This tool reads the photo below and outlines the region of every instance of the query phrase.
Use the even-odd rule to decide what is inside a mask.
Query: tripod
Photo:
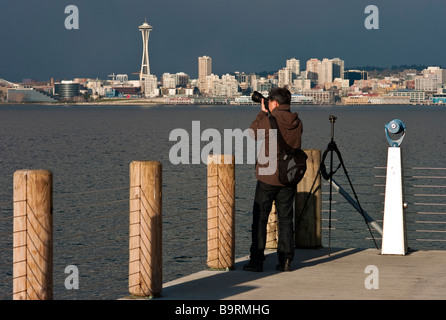
[[[378,247],[375,239],[373,235],[368,222],[364,211],[361,206],[354,188],[343,161],[342,156],[334,140],[334,125],[337,117],[330,115],[329,120],[331,123],[331,140],[328,146],[323,155],[320,167],[320,171],[322,176],[325,180],[329,180],[329,221],[329,254],[330,256],[331,242],[331,226],[332,206],[333,180],[333,176],[341,166],[348,181],[351,189],[353,193],[361,215],[362,215],[370,233],[377,249]],[[331,172],[327,173],[324,161],[329,152],[330,154],[330,171]],[[339,160],[339,164],[333,172],[333,162],[334,154],[335,152]]]

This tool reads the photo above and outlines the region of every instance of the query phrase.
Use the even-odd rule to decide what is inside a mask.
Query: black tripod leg
[[[331,148],[330,153],[330,175],[329,198],[329,237],[328,242],[329,250],[328,254],[330,257],[331,251],[331,225],[332,205],[332,187],[333,159],[333,148]]]

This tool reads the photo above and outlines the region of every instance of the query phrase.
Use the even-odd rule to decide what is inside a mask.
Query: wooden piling
[[[233,155],[209,155],[207,166],[207,194],[208,216],[207,264],[209,268],[218,270],[223,269],[230,269],[234,266],[235,260],[235,165],[234,163],[235,159]]]
[[[53,300],[53,195],[53,177],[51,172],[46,170],[19,170],[14,173],[13,182],[14,215],[13,228],[13,300]]]
[[[322,205],[321,176],[319,171],[321,160],[321,150],[304,150],[308,156],[307,163],[307,170],[304,177],[297,187],[297,194],[295,200],[295,246],[298,248],[314,248],[322,246],[322,230],[321,217]],[[305,204],[305,207],[303,211],[302,210]]]
[[[129,292],[136,296],[154,297],[159,296],[162,290],[162,167],[160,162],[156,161],[133,161],[130,165],[130,213],[129,217],[130,221],[129,238]]]
[[[270,213],[268,217],[267,229],[266,238],[266,244],[265,248],[268,249],[277,249],[278,245],[278,218],[277,211],[275,206],[275,202],[273,202],[273,205]]]

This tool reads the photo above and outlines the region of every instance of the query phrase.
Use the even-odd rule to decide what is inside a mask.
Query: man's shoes
[[[263,272],[263,264],[259,263],[254,263],[253,261],[249,261],[248,263],[243,266],[243,270],[247,271],[256,272]]]
[[[282,262],[278,262],[280,263],[276,266],[276,270],[283,271],[291,271],[291,261],[288,259],[286,259]]]

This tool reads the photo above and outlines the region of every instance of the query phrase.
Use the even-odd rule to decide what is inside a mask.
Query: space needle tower
[[[149,25],[146,20],[142,25],[139,26],[139,30],[140,30],[142,34],[143,44],[143,51],[141,68],[140,75],[140,81],[141,85],[144,89],[144,92],[146,96],[150,95],[152,90],[150,83],[151,81],[149,61],[148,48],[149,35],[151,30],[153,29],[151,25]]]

